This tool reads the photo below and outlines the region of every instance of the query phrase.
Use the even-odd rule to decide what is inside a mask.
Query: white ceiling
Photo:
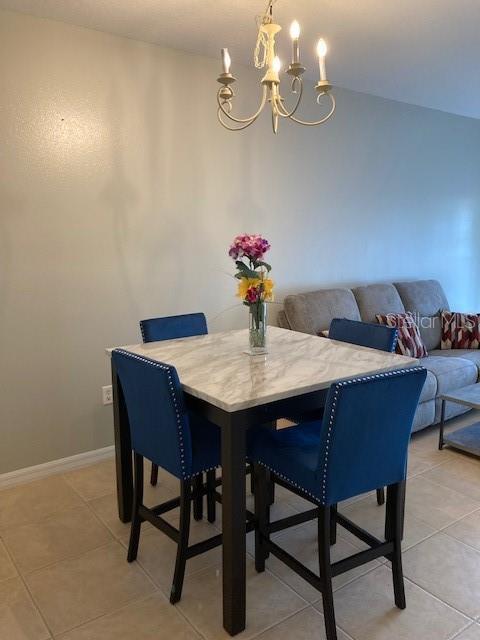
[[[319,35],[324,35],[329,45],[328,69],[330,78],[335,84],[355,90],[468,116],[480,118],[480,0],[334,0],[277,0],[274,17],[285,28],[279,38],[280,56],[287,62],[290,54],[288,27],[293,18],[298,19],[302,27],[301,50],[307,66],[315,67],[314,46]],[[264,10],[267,0],[0,0],[0,7],[59,20],[214,57],[219,55],[220,47],[228,46],[234,62],[250,63],[256,36],[254,16]]]

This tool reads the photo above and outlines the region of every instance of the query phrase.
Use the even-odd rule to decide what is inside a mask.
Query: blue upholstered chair
[[[172,605],[180,599],[182,590],[186,560],[221,544],[221,534],[201,543],[189,546],[189,536],[191,501],[195,494],[192,490],[192,481],[203,473],[215,469],[220,464],[220,433],[218,427],[202,418],[189,414],[185,406],[183,393],[175,368],[122,350],[113,350],[112,356],[123,392],[130,425],[132,446],[134,454],[134,500],[130,540],[127,559],[131,563],[137,556],[142,522],[148,521],[178,543],[175,569],[170,598]],[[180,497],[149,509],[143,503],[143,463],[145,457],[178,478],[180,482]],[[160,515],[180,506],[180,523],[178,531]]]
[[[403,580],[401,550],[402,539],[407,452],[414,415],[426,376],[426,369],[415,367],[338,382],[330,387],[322,423],[305,423],[283,430],[259,430],[251,441],[249,454],[254,463],[256,484],[255,507],[257,525],[255,549],[257,571],[263,571],[269,552],[279,558],[322,593],[327,640],[337,640],[332,587],[332,577],[384,555],[392,564],[395,604],[402,609],[406,607]],[[319,577],[270,539],[270,534],[294,525],[312,518],[311,512],[288,517],[274,523],[269,523],[267,473],[273,474],[276,482],[317,505],[314,517],[318,517]],[[337,512],[333,507],[339,502],[380,487],[387,486],[385,541],[379,540]],[[368,545],[368,549],[332,564],[330,558],[330,535],[332,518]]]
[[[140,321],[140,327],[142,338],[144,343],[182,338],[200,335],[204,335],[208,333],[206,319],[204,313],[193,313],[180,315],[148,319]],[[213,495],[215,480],[215,473],[210,471],[207,475],[207,485],[210,489],[207,493],[207,517],[210,522],[215,522],[215,500]],[[194,499],[194,518],[199,521],[203,516],[203,497]],[[157,484],[158,478],[158,465],[152,464],[150,481],[153,487]],[[200,485],[203,483],[202,476],[195,478],[194,482],[198,485],[196,488],[199,495]]]
[[[206,319],[204,313],[193,313],[173,316],[148,319],[140,321],[140,326],[143,342],[148,343],[148,342],[168,340],[208,334]]]
[[[356,345],[368,347],[388,352],[394,352],[397,341],[397,329],[383,325],[358,321],[354,321],[343,318],[336,318],[331,321],[329,332],[330,339],[344,342]]]
[[[335,340],[388,352],[394,352],[397,345],[398,329],[374,323],[369,323],[341,318],[336,318],[331,321],[329,332],[329,338]],[[379,506],[385,504],[385,492],[383,487],[376,490],[377,498],[377,502]]]

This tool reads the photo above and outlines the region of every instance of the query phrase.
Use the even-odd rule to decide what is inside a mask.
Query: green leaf
[[[255,268],[262,267],[266,268],[266,269],[269,273],[271,270],[271,265],[263,261],[256,261],[255,264]]]
[[[255,271],[251,270],[247,268],[246,270],[241,270],[243,271],[239,272],[241,278],[260,279],[260,275]]]

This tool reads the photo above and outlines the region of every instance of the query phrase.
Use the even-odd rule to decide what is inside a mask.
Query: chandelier
[[[266,72],[261,81],[262,95],[258,110],[248,118],[239,118],[232,115],[234,92],[231,85],[237,80],[230,72],[231,59],[227,48],[221,49],[223,70],[217,80],[221,85],[217,93],[218,118],[223,127],[231,131],[243,130],[255,122],[268,102],[270,103],[273,133],[277,134],[279,119],[284,118],[305,126],[315,126],[325,123],[335,112],[335,100],[331,92],[332,86],[327,78],[325,60],[327,46],[322,37],[317,43],[317,53],[319,64],[319,82],[314,86],[317,93],[317,103],[322,107],[326,103],[330,110],[319,120],[310,122],[295,117],[303,95],[303,75],[305,69],[300,62],[299,47],[300,25],[296,20],[291,24],[290,31],[292,42],[292,60],[286,71],[291,78],[291,91],[294,96],[292,107],[288,108],[280,92],[280,80],[279,73],[283,65],[275,52],[275,37],[281,30],[281,26],[273,22],[273,6],[277,0],[269,0],[264,14],[257,18],[259,29],[254,55],[255,66],[260,69],[266,67]]]

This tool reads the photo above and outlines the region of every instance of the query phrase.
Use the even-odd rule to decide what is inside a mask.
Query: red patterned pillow
[[[384,315],[378,314],[376,316],[377,322],[392,327],[397,327],[398,331],[398,338],[396,348],[396,353],[406,356],[417,358],[422,358],[427,356],[428,354],[420,334],[419,329],[412,314],[409,312],[401,314],[388,314]]]
[[[442,311],[441,316],[441,349],[478,349],[480,345],[480,314],[469,314],[446,311]]]

